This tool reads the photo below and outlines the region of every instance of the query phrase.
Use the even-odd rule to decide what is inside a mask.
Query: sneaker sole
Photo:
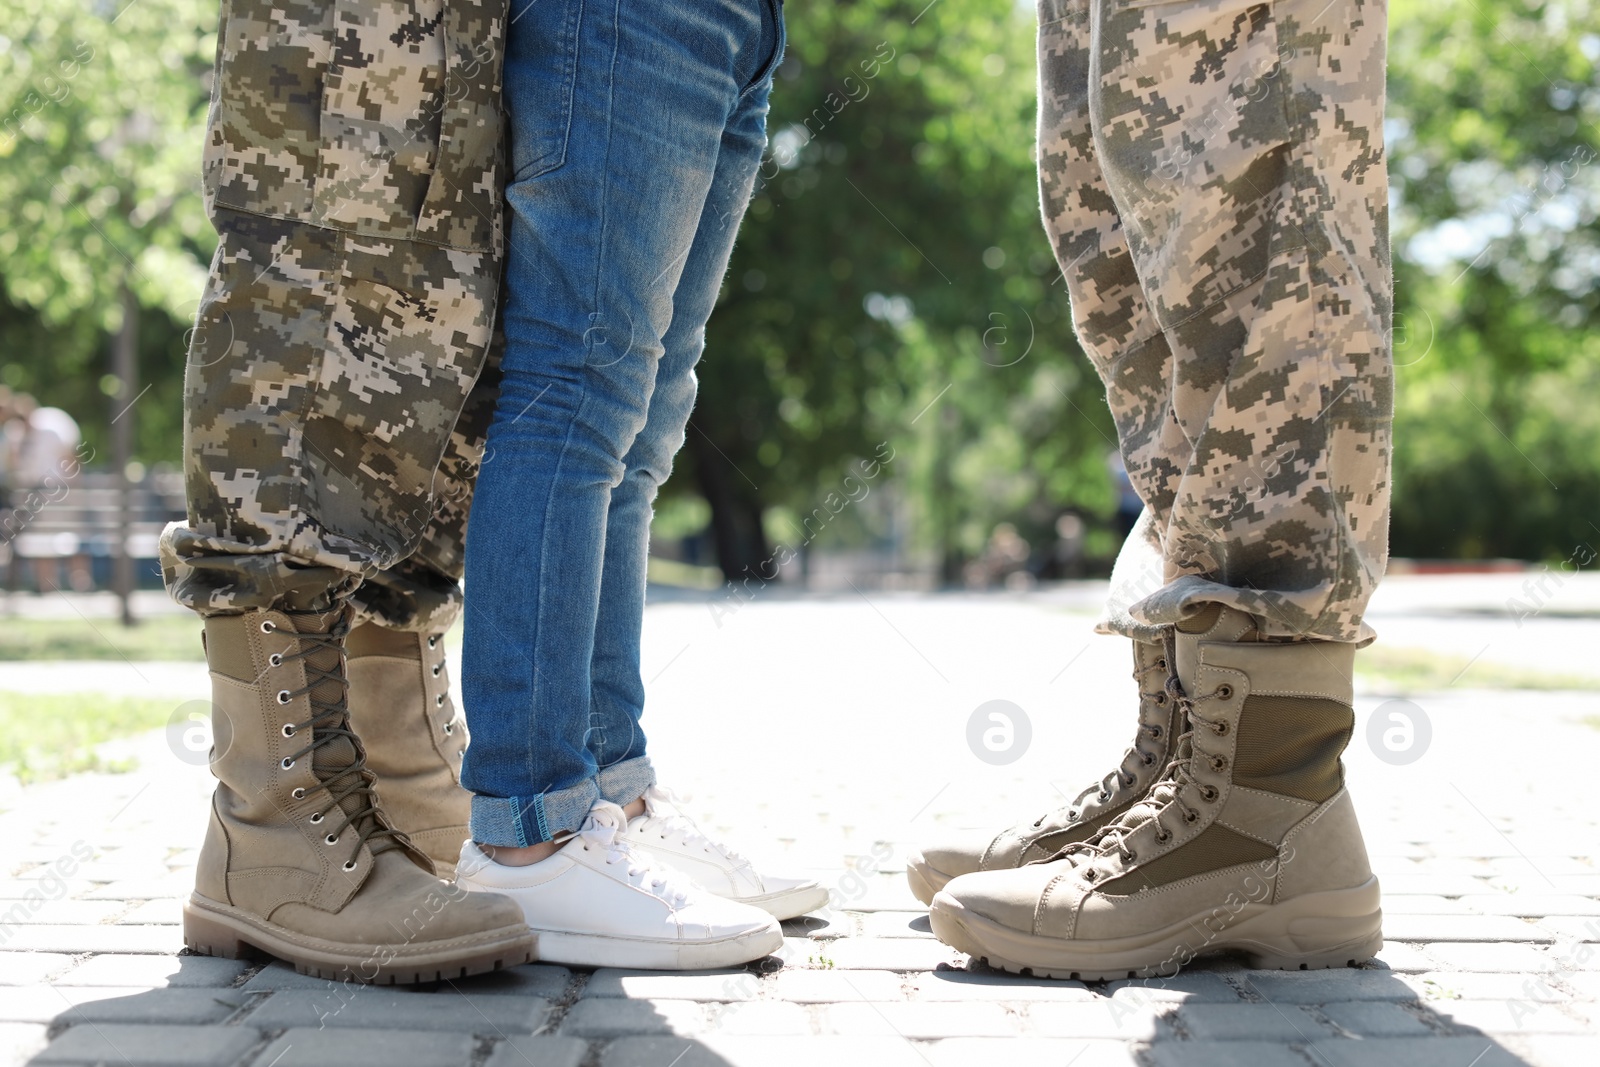
[[[267,922],[242,910],[194,894],[183,906],[184,941],[189,949],[198,954],[237,960],[260,952],[290,962],[299,973],[326,979],[365,984],[409,984],[471,976],[536,961],[537,938],[527,927],[508,927],[442,943],[418,946],[402,943],[370,945],[329,941],[299,934]]]
[[[940,941],[998,969],[1041,977],[1092,981],[1171,976],[1197,956],[1225,951],[1243,952],[1251,968],[1300,970],[1355,966],[1372,958],[1382,947],[1380,893],[1376,877],[1355,888],[1303,894],[1276,905],[1246,904],[1238,921],[1208,939],[1203,935],[1215,921],[1215,909],[1207,909],[1162,930],[1145,935],[1101,941],[1077,941],[1023,933],[976,914],[946,892],[935,895],[930,911],[931,928]]]
[[[906,876],[910,888],[916,899],[926,906],[931,906],[935,896],[954,876],[940,871],[928,864],[920,852],[913,852],[907,858]]]
[[[772,954],[783,946],[782,932],[774,928],[756,930],[715,940],[690,942],[670,942],[536,929],[541,962],[590,967],[613,967],[669,971],[706,969],[742,965]]]
[[[828,891],[819,885],[813,884],[756,897],[730,898],[764,911],[780,921],[792,919],[815,911],[825,906],[829,899]]]

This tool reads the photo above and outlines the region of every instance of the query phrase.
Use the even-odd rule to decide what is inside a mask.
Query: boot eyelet
[[[1220,794],[1218,790],[1213,787],[1207,787],[1201,791],[1202,798],[1209,802],[1214,802]]]
[[[438,643],[438,635],[429,635],[427,639],[427,646],[430,650],[436,648]]]
[[[295,736],[296,730],[294,724],[284,724],[281,731],[283,737],[287,738]]]
[[[443,694],[438,694],[436,697],[436,707],[442,707],[445,702],[445,698]]]
[[[324,821],[324,815],[321,813],[314,813],[308,820],[310,824],[317,825]]]
[[[336,845],[339,839],[337,835],[329,834],[324,839],[326,845]]]
[[[287,690],[282,690],[278,692],[276,699],[279,705],[287,705],[292,699],[291,693]]]
[[[1152,739],[1159,739],[1163,733],[1163,728],[1159,725],[1153,725],[1150,730]]]
[[[1079,818],[1080,812],[1076,810],[1071,810],[1068,814],[1069,821],[1075,821]]]
[[[1128,775],[1123,781],[1124,786],[1129,787],[1133,786],[1137,782],[1137,777],[1133,775]],[[1148,760],[1146,764],[1148,766]]]
[[[353,861],[348,861],[340,868],[345,872],[351,872],[355,870],[357,866],[357,863]]]
[[[1167,831],[1163,831],[1156,834],[1154,839],[1159,843],[1163,844],[1171,839],[1173,835]]]
[[[437,664],[432,667],[431,672],[432,676],[436,678],[440,676],[442,672],[443,666],[442,664]]]
[[[1111,800],[1111,793],[1102,791],[1098,795],[1098,800],[1102,803]]]
[[[1154,765],[1157,761],[1154,757],[1146,753],[1143,759],[1143,765],[1147,767]]]
[[[277,628],[274,622],[270,620],[263,620],[260,625],[260,632],[268,634],[273,633]]]
[[[281,666],[283,661],[281,654],[275,653],[268,656],[269,665],[273,667]]]
[[[1213,728],[1215,734],[1219,736],[1225,736],[1229,731],[1229,727],[1227,722],[1218,722]]]
[[[280,768],[284,770],[292,769],[295,765],[295,760],[289,756],[280,761]]]
[[[1130,850],[1129,852],[1123,853],[1121,857],[1124,863],[1131,864],[1137,861],[1138,856],[1135,851]]]
[[[1159,707],[1164,707],[1168,702],[1168,696],[1164,691],[1155,695],[1154,700],[1155,705]]]
[[[1216,689],[1215,694],[1219,699],[1226,700],[1231,698],[1233,694],[1233,688],[1227,684],[1222,684]]]
[[[1163,657],[1157,659],[1156,664],[1157,669],[1163,670],[1167,670],[1167,660]]]
[[[297,800],[304,799],[306,792],[304,788],[295,788],[291,794],[291,798]]]
[[[1198,813],[1190,811],[1185,813],[1185,821],[1192,824],[1197,821],[1199,817]]]
[[[453,723],[446,723],[443,727],[443,733],[446,735],[453,735]]]
[[[1228,762],[1225,757],[1218,755],[1211,760],[1211,765],[1214,770],[1220,772],[1224,770]]]
[[[1085,871],[1083,877],[1085,881],[1091,883],[1097,880],[1098,874],[1096,870],[1091,868]]]

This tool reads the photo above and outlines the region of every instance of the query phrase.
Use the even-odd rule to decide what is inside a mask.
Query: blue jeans
[[[655,782],[639,723],[645,696],[639,661],[649,528],[654,500],[683,441],[696,390],[695,365],[766,143],[767,92],[784,44],[781,0],[512,0],[504,79],[512,136],[503,379],[467,530],[463,696],[471,737],[461,777],[474,796],[470,830],[478,843],[521,847],[578,828],[597,799],[629,804]]]

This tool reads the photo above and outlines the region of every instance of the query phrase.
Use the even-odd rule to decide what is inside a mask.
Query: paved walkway
[[[210,776],[158,733],[128,745],[142,760],[137,773],[74,778],[14,792],[0,818],[9,861],[0,884],[0,1061],[40,1063],[607,1067],[816,1064],[1283,1065],[1594,1066],[1600,1059],[1600,812],[1587,793],[1600,743],[1600,694],[1469,690],[1472,671],[1444,692],[1407,695],[1364,681],[1348,775],[1385,893],[1387,947],[1363,970],[1300,973],[1254,972],[1229,959],[1201,962],[1168,982],[1093,984],[1036,981],[986,973],[934,940],[902,877],[905,851],[951,827],[1000,824],[1056,805],[1113,764],[1127,740],[1126,664],[1118,641],[1093,637],[1083,589],[1015,598],[890,596],[752,602],[732,612],[685,600],[650,608],[644,657],[653,700],[647,722],[663,778],[745,851],[819,874],[834,891],[830,910],[787,927],[784,953],[751,970],[689,976],[592,972],[542,965],[420,990],[355,989],[295,976],[287,967],[180,956],[179,903],[190,887]],[[1562,663],[1565,674],[1595,674],[1591,588],[1572,581],[1520,626],[1494,583],[1418,585],[1399,582],[1375,621],[1395,643],[1506,663]],[[1010,700],[1028,715],[1032,734],[1016,762],[992,767],[967,747],[967,720],[982,702]],[[204,697],[203,674],[174,669],[149,683],[175,703]],[[38,670],[35,688],[135,687],[138,682]],[[1537,624],[1537,657],[1523,653]]]

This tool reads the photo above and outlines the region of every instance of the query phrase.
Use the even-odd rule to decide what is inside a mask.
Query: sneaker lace
[[[1076,821],[1087,797],[1094,793],[1100,803],[1110,800],[1115,788],[1133,786],[1137,780],[1136,772],[1129,770],[1131,760],[1137,758],[1141,766],[1148,767],[1155,763],[1158,757],[1141,747],[1141,742],[1147,737],[1153,740],[1160,739],[1162,726],[1140,722],[1134,743],[1126,749],[1116,768],[1107,774],[1097,783],[1090,785],[1074,797],[1070,805],[1051,810],[1034,821],[1033,826],[1038,829],[1050,816],[1066,811],[1068,823]],[[1173,661],[1170,649],[1168,654],[1153,664],[1137,668],[1130,674],[1141,691],[1141,700],[1147,695],[1144,691],[1145,679],[1153,673],[1162,672],[1170,684],[1171,676],[1167,665]]]
[[[687,848],[699,847],[707,852],[718,852],[735,864],[746,862],[746,858],[734,848],[718,841],[703,832],[693,820],[682,812],[679,797],[667,788],[654,784],[646,791],[646,820],[640,828],[657,833],[662,840],[670,840]]]
[[[360,832],[345,867],[350,870],[357,861],[363,844],[367,844],[374,855],[400,846],[401,831],[382,825],[374,789],[367,779],[365,754],[348,721],[348,679],[345,672],[344,640],[351,626],[348,617],[338,620],[326,633],[297,632],[292,635],[298,650],[276,654],[276,665],[302,659],[307,684],[301,689],[280,691],[278,699],[285,703],[297,696],[306,695],[313,714],[305,722],[286,724],[286,737],[310,728],[314,740],[284,759],[287,766],[309,755],[319,784],[307,792],[327,792],[329,801],[313,816],[318,823],[336,809],[345,815],[344,820],[327,833],[331,843],[354,824]],[[355,754],[350,764],[334,768],[319,766],[315,754],[343,741]],[[337,653],[337,666],[324,666],[318,658]],[[333,686],[336,694],[330,697],[328,686]]]
[[[1185,729],[1176,740],[1173,756],[1158,779],[1140,801],[1084,841],[1068,844],[1050,859],[1065,859],[1076,868],[1086,866],[1115,850],[1126,864],[1138,858],[1127,845],[1126,836],[1153,819],[1157,823],[1157,842],[1169,841],[1172,835],[1159,820],[1168,810],[1175,808],[1182,812],[1185,822],[1194,823],[1201,814],[1186,803],[1183,796],[1186,787],[1196,787],[1205,800],[1215,799],[1216,791],[1209,785],[1199,781],[1192,770],[1195,759],[1209,759],[1218,770],[1223,757],[1208,755],[1194,744],[1197,731],[1204,726],[1220,737],[1228,731],[1226,721],[1205,718],[1194,709],[1215,696],[1192,698],[1184,692],[1175,671],[1167,678],[1165,691],[1174,702]],[[1175,662],[1175,635],[1169,632],[1167,639],[1167,662]],[[1094,881],[1093,872],[1088,871],[1086,877]]]
[[[586,849],[604,850],[607,864],[627,863],[626,872],[628,880],[676,906],[682,906],[688,899],[689,889],[669,870],[651,865],[632,849],[621,835],[626,825],[626,818],[616,806],[596,805],[577,834]]]

